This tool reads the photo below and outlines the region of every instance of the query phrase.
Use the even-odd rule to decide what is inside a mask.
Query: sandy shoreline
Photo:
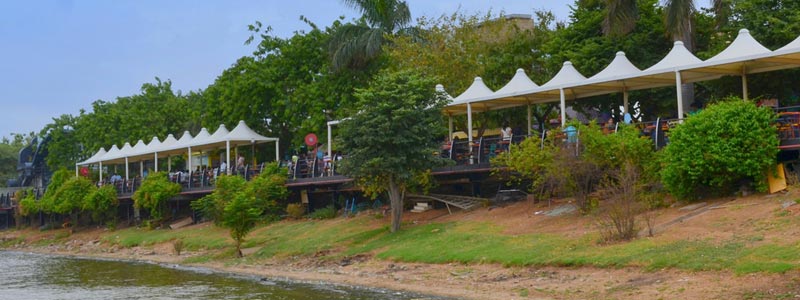
[[[181,263],[186,259],[203,253],[190,252],[175,256],[165,243],[151,247],[138,247],[118,249],[96,241],[72,240],[65,245],[54,245],[42,246],[22,245],[12,246],[5,250],[70,256],[90,259],[97,258],[207,268],[219,272],[259,277],[268,280],[279,280],[318,284],[331,284],[391,290],[416,294],[461,299],[605,299],[610,298],[633,299],[742,299],[750,291],[786,294],[786,289],[775,283],[783,282],[791,284],[800,280],[800,274],[793,272],[785,274],[754,274],[738,276],[729,272],[689,272],[669,269],[649,272],[636,268],[604,269],[583,267],[577,268],[547,267],[505,267],[494,264],[467,265],[454,263],[448,264],[423,264],[390,262],[367,257],[354,257],[335,262],[304,257],[279,260],[273,259],[253,261],[247,259],[230,261],[189,264]]]

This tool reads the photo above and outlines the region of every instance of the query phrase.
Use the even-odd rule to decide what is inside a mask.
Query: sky
[[[219,75],[239,58],[252,53],[255,45],[243,45],[250,33],[246,28],[257,20],[272,27],[275,35],[288,38],[297,30],[307,30],[308,26],[300,20],[301,14],[323,28],[341,16],[348,20],[358,17],[358,12],[334,0],[62,0],[2,0],[0,4],[0,137],[40,130],[54,118],[64,114],[78,115],[81,109],[89,111],[95,100],[113,101],[118,97],[138,94],[143,83],[154,82],[156,77],[172,81],[173,90],[185,93],[206,88]],[[534,10],[551,10],[560,22],[567,20],[573,0],[408,0],[413,19],[423,16],[434,17],[459,11],[468,14],[503,11],[507,14],[532,14]]]

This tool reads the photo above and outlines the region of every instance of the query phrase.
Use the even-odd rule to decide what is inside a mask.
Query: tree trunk
[[[391,205],[392,215],[391,233],[398,232],[400,228],[403,209],[403,198],[401,195],[400,188],[394,180],[390,180],[388,192]]]

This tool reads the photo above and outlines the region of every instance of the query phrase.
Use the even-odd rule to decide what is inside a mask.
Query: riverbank
[[[146,261],[207,267],[222,271],[274,278],[374,287],[467,299],[699,299],[756,299],[793,298],[800,293],[796,283],[800,281],[800,216],[797,204],[790,206],[800,195],[796,190],[783,194],[722,199],[692,206],[677,206],[659,211],[655,219],[657,235],[625,243],[599,244],[593,217],[570,212],[566,203],[540,204],[522,202],[499,208],[485,208],[449,215],[445,209],[406,215],[403,231],[390,235],[386,230],[387,220],[366,212],[356,217],[321,221],[284,221],[259,228],[248,237],[246,258],[234,258],[228,233],[208,223],[175,230],[147,230],[132,228],[118,230],[86,229],[70,235],[62,230],[43,231],[27,230],[1,232],[3,248],[24,251]],[[181,240],[184,248],[180,256],[175,253],[174,240]]]

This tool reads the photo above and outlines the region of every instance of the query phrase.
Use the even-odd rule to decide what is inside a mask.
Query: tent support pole
[[[676,71],[675,74],[676,81],[677,103],[678,115],[678,119],[681,120],[683,119],[683,115],[684,113],[682,103],[683,103],[682,90],[682,80],[680,71]]]
[[[102,181],[103,177],[103,173],[102,175],[103,170],[102,165],[102,161],[100,161],[99,164],[99,174],[98,181]]]
[[[623,115],[629,113],[629,96],[627,88],[624,88],[623,91]]]
[[[453,122],[453,118],[451,114],[449,114],[448,117],[448,130],[449,128],[448,135],[448,140],[451,140],[453,137],[453,133],[454,127]]]
[[[532,132],[532,107],[530,103],[528,103],[527,108],[527,135],[530,136]]]
[[[275,140],[275,161],[277,162],[281,161],[279,159],[279,140]]]
[[[168,162],[167,162],[168,164],[167,169],[168,173],[171,172],[171,156],[168,156]]]
[[[746,66],[743,66],[742,69],[742,76],[741,74],[742,82],[742,86],[743,100],[747,101],[749,98],[747,77],[746,70]]]
[[[129,181],[129,170],[128,161],[128,157],[125,157],[125,176],[126,182]]]
[[[158,154],[156,151],[154,154],[154,171],[157,172],[158,172]]]
[[[327,153],[329,157],[332,157],[332,129],[330,124],[327,124]]]
[[[472,164],[472,145],[473,139],[472,132],[473,128],[472,121],[472,114],[471,103],[467,103],[468,123],[468,129],[467,133],[468,141],[468,147],[470,155],[470,159],[469,164]]]
[[[78,177],[79,175],[79,168],[77,163],[76,162],[75,169],[75,177]]]
[[[144,160],[140,161],[140,177],[144,178],[142,177],[144,177],[143,170],[144,164],[143,166],[143,161]]]
[[[225,174],[230,175],[230,141],[226,141],[226,167]]]
[[[192,150],[190,145],[188,148],[187,164],[188,168],[187,170],[190,176],[193,170],[192,167]]]
[[[560,93],[560,100],[561,120],[561,126],[562,128],[566,126],[566,114],[565,95],[564,90],[565,89],[561,88],[559,89]]]

